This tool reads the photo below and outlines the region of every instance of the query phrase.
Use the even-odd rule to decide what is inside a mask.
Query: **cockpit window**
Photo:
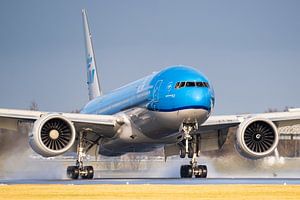
[[[197,87],[209,87],[209,84],[206,82],[196,82]]]
[[[186,82],[177,82],[175,86],[176,90],[177,89],[184,87],[204,87],[209,88],[209,84],[206,82],[196,82],[188,81]]]
[[[195,82],[186,82],[186,87],[195,87]]]

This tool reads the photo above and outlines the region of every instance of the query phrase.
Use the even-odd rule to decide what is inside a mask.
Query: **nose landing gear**
[[[194,174],[195,178],[206,178],[207,176],[207,166],[203,165],[197,165],[197,157],[199,157],[199,140],[197,139],[197,135],[191,133],[199,128],[198,127],[197,123],[192,123],[188,124],[183,124],[183,130],[185,143],[185,147],[180,148],[180,158],[184,158],[186,154],[190,158],[192,158],[190,162],[190,165],[182,165],[180,169],[180,172],[181,178],[192,178]]]

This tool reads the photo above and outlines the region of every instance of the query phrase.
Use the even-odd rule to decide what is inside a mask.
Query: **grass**
[[[230,199],[247,200],[252,199],[259,200],[270,199],[274,200],[285,199],[295,199],[300,200],[300,186],[296,185],[59,185],[53,184],[55,185],[0,185],[0,199],[7,199],[11,200],[20,199],[52,199],[65,200],[70,199],[74,200],[79,199],[116,199],[120,200],[143,199],[147,200],[152,199],[159,200],[157,199],[183,200],[187,199],[224,200]]]

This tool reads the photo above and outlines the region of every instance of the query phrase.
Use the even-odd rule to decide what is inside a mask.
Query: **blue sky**
[[[176,0],[133,0],[87,1],[65,0],[28,0],[24,1],[0,0],[0,108],[27,108],[33,99],[37,102],[41,110],[52,111],[70,111],[83,106],[88,100],[86,81],[84,48],[81,13],[82,7],[87,9],[94,42],[95,51],[102,87],[106,92],[170,65],[182,64],[192,66],[204,73],[213,83],[216,94],[215,114],[229,114],[251,112],[262,112],[270,108],[282,109],[286,106],[300,107],[300,1],[251,0],[247,1],[233,0],[221,1],[209,0],[205,1],[197,0],[182,1]]]

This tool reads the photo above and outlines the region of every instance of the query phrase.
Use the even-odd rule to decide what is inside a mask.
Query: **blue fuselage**
[[[184,66],[171,66],[157,73],[155,73],[117,89],[105,95],[98,97],[91,101],[83,108],[82,113],[89,114],[105,114],[109,115],[118,113],[135,107],[144,108],[150,111],[163,112],[169,112],[187,109],[204,109],[210,113],[214,105],[215,98],[212,86],[206,77],[196,70],[192,68]]]

